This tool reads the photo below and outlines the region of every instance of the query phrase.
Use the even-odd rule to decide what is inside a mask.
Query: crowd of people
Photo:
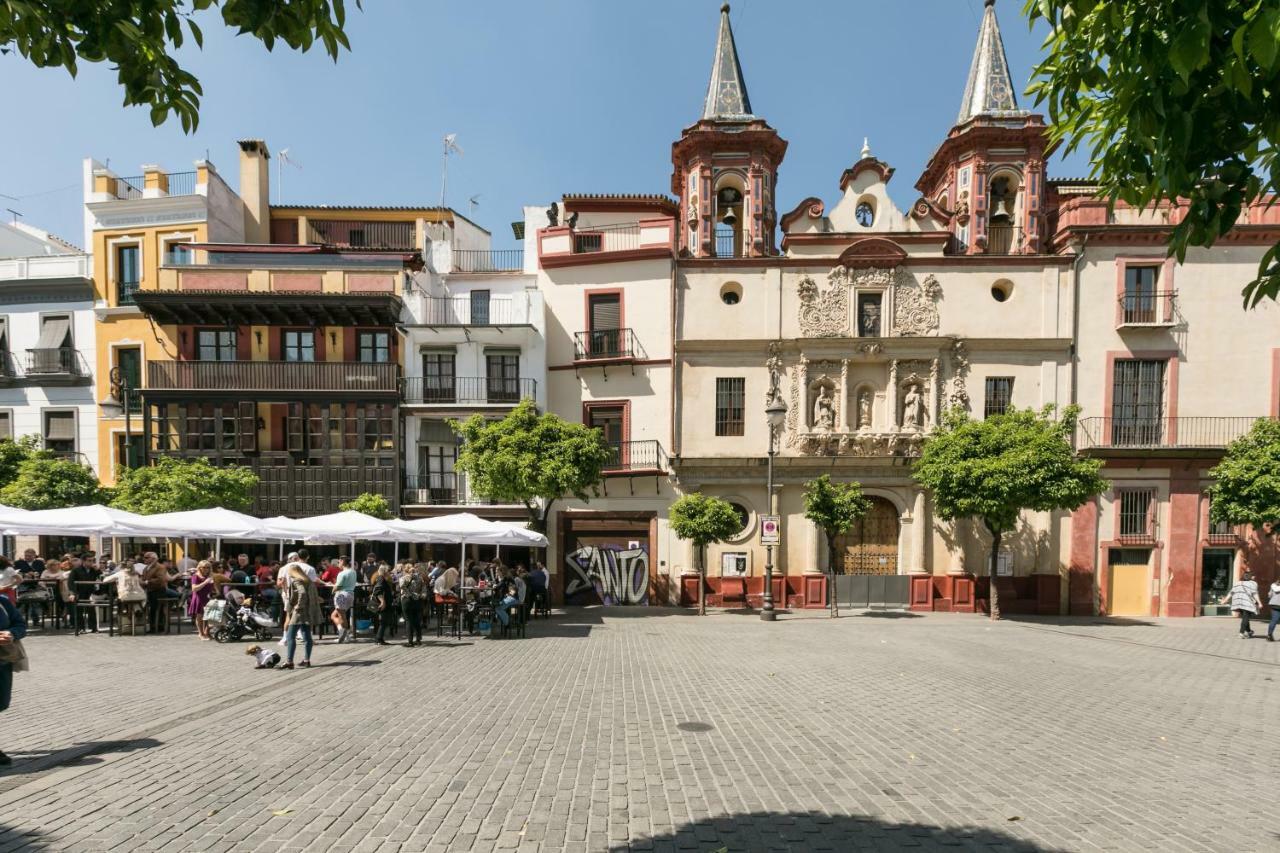
[[[270,615],[280,630],[287,657],[281,668],[292,667],[299,638],[304,652],[299,666],[308,666],[317,630],[333,624],[337,643],[352,642],[367,620],[374,642],[385,645],[404,627],[407,647],[420,645],[427,622],[451,612],[474,629],[478,603],[485,602],[499,625],[508,626],[517,607],[522,617],[548,602],[546,569],[540,564],[508,566],[500,561],[467,560],[460,569],[443,561],[385,563],[373,551],[355,566],[346,556],[322,560],[314,567],[306,550],[301,549],[280,560],[240,553],[225,559],[197,559],[187,554],[175,561],[150,550],[116,560],[89,551],[42,558],[30,549],[12,563],[0,556],[0,570],[11,568],[16,582],[12,603],[25,624],[52,620],[55,627],[72,626],[78,631],[98,632],[100,607],[115,606],[118,630],[151,634],[168,632],[172,609],[180,608],[193,623],[201,640],[213,639],[215,627],[205,617],[211,602],[219,601],[234,609],[245,607]],[[467,593],[459,605],[459,580]]]

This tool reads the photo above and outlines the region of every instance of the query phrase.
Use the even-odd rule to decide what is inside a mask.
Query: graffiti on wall
[[[582,546],[566,555],[565,601],[569,604],[594,604],[597,600],[606,605],[641,605],[647,603],[649,566],[648,551],[643,547],[622,549],[610,547]]]

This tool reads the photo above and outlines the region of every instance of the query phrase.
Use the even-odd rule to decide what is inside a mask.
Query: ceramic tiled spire
[[[729,17],[730,4],[726,3],[721,6],[721,17],[714,59],[702,117],[705,120],[741,120],[753,117],[751,107],[738,56]]]
[[[994,9],[994,0],[986,0],[977,43],[970,69],[957,124],[961,124],[979,115],[997,116],[1023,113],[1018,107],[1008,67],[1007,59]]]

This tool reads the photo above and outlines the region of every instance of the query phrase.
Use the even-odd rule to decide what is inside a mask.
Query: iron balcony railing
[[[148,363],[148,389],[160,391],[284,391],[375,392],[396,393],[399,388],[399,365],[391,363],[335,362],[228,361],[154,361]]]
[[[188,171],[186,172],[168,173],[167,180],[168,185],[167,194],[172,196],[196,195],[197,179],[197,171]]]
[[[528,321],[525,312],[519,310],[523,303],[518,304],[514,298],[491,296],[487,299],[474,299],[468,293],[456,298],[444,297],[426,297],[423,322],[427,325],[448,326],[491,326],[520,324]]]
[[[416,224],[412,222],[393,222],[346,220],[307,220],[308,243],[351,249],[363,248],[397,250],[412,250],[416,248]]]
[[[143,197],[144,176],[130,176],[132,177],[115,178],[112,194],[118,199],[137,199]]]
[[[640,227],[638,223],[623,223],[598,226],[581,226],[572,232],[574,253],[592,253],[633,250],[640,248]]]
[[[1122,322],[1126,325],[1143,325],[1164,324],[1172,320],[1176,291],[1159,291],[1155,292],[1127,293],[1119,298],[1122,312]]]
[[[634,333],[629,327],[618,329],[602,329],[574,333],[574,361],[608,360],[613,359],[633,359],[637,357],[638,347]]]
[[[140,289],[140,282],[136,281],[119,281],[116,286],[117,290],[117,304],[121,306],[131,305],[135,305],[135,296]]]
[[[1021,250],[1021,229],[1014,226],[995,223],[988,223],[986,254],[1004,255],[1013,254]]]
[[[717,233],[715,236],[715,257],[728,258],[740,257],[743,253],[737,248],[737,235],[730,233]]]
[[[1078,425],[1077,447],[1081,450],[1096,449],[1222,448],[1246,434],[1259,418],[1255,417],[1167,417],[1145,418],[1094,417],[1081,419]]]
[[[430,377],[417,376],[403,378],[402,383],[404,401],[409,404],[430,405],[514,405],[523,399],[536,397],[536,380],[531,378],[448,377]]]
[[[83,360],[77,350],[68,346],[59,348],[50,348],[28,349],[27,354],[26,372],[28,376],[38,375],[49,376],[55,375],[68,376],[86,376]]]
[[[409,505],[460,505],[462,496],[459,487],[459,476],[454,472],[442,472],[405,476],[402,504]]]
[[[637,441],[609,442],[610,456],[604,467],[604,472],[612,474],[657,471],[666,471],[668,467],[668,459],[658,440],[635,440]]]
[[[452,268],[454,273],[477,273],[516,272],[521,270],[523,265],[523,251],[519,249],[493,250],[489,249],[453,249],[452,254]]]

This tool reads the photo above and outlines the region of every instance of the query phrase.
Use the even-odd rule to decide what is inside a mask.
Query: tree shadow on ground
[[[382,663],[382,660],[372,659],[360,659],[358,660],[344,660],[313,664],[311,668],[342,667],[349,667],[360,668],[372,666]]]
[[[678,850],[717,853],[732,851],[776,851],[918,850],[943,847],[973,850],[998,850],[1004,853],[1041,853],[1066,849],[1043,846],[1018,834],[993,828],[973,826],[945,827],[911,823],[894,823],[871,817],[854,817],[810,812],[738,814],[709,818],[679,827],[671,833],[615,845],[610,848],[611,853],[640,850],[667,853]]]
[[[42,750],[32,751],[14,750],[9,753],[14,762],[10,767],[0,768],[0,778],[43,771],[55,767],[69,767],[86,766],[102,763],[102,754],[131,752],[161,746],[163,742],[149,737],[129,740],[81,742],[58,750]]]
[[[1002,612],[1000,621],[1050,626],[1075,627],[1105,626],[1110,627],[1156,627],[1158,623],[1147,619],[1124,617],[1094,616],[1065,616],[1013,614]]]
[[[0,846],[8,853],[20,853],[24,851],[31,851],[54,850],[59,849],[44,840],[42,833],[35,829],[28,829],[18,830],[5,823],[0,823]]]

